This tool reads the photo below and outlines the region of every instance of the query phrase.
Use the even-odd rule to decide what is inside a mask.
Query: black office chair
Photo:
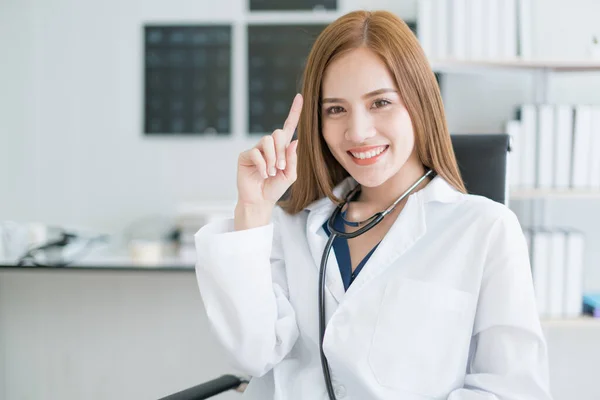
[[[159,400],[203,400],[230,390],[236,390],[240,392],[243,392],[248,383],[248,380],[243,378],[232,375],[223,375],[220,377],[204,383],[184,390],[162,398]]]
[[[507,204],[508,196],[508,153],[510,149],[510,136],[506,134],[454,134],[451,139],[460,171],[468,192],[472,194],[481,195],[503,204]]]
[[[454,134],[451,139],[460,171],[468,193],[481,195],[498,202],[505,204],[507,200],[508,187],[507,172],[508,153],[510,149],[510,137],[506,134]],[[242,378],[231,375],[224,375],[218,378],[160,399],[161,400],[203,400],[224,392],[231,390],[243,391],[248,381]]]

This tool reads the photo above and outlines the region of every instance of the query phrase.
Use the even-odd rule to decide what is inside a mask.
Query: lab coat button
[[[334,392],[337,399],[341,399],[345,397],[346,395],[346,390],[344,386],[342,385],[338,385],[340,386],[335,387]]]

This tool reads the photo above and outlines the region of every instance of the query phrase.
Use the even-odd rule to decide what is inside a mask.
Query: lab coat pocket
[[[393,279],[387,284],[378,315],[369,353],[369,363],[375,378],[382,386],[394,389],[405,390],[423,395],[434,397],[442,396],[462,381],[466,369],[472,325],[470,316],[474,300],[471,294],[434,283],[404,279]]]

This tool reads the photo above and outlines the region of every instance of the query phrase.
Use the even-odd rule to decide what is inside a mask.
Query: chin
[[[351,174],[354,180],[356,180],[361,186],[366,187],[371,187],[369,188],[377,187],[385,183],[391,176],[387,173],[373,171],[375,172],[370,174],[362,173],[357,173]]]

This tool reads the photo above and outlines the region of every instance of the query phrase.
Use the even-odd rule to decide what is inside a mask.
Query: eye
[[[383,99],[377,99],[373,104],[373,108],[381,108],[391,104],[391,102],[387,100]]]
[[[330,115],[338,114],[344,111],[343,107],[339,106],[333,106],[326,109],[326,113]]]

